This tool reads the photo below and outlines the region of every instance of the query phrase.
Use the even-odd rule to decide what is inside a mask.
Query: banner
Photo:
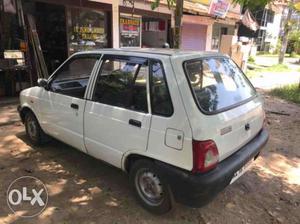
[[[4,12],[9,13],[16,14],[16,5],[14,0],[4,0],[3,2],[3,6]]]
[[[249,10],[247,9],[244,14],[242,20],[243,25],[254,31],[257,31],[259,28],[259,26],[255,19]]]
[[[186,0],[189,2],[195,3],[199,3],[205,5],[210,5],[211,0]]]
[[[216,16],[221,18],[225,18],[226,15],[230,5],[230,1],[228,0],[212,0],[210,5],[209,12],[210,15]]]

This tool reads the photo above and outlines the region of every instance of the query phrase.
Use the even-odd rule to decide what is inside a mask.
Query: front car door
[[[147,94],[149,87],[148,77],[149,69],[148,60],[143,58],[111,55],[104,55],[102,59],[102,64],[96,79],[93,93],[90,100],[86,101],[86,107],[84,121],[85,144],[89,154],[95,157],[105,161],[115,166],[120,167],[123,154],[129,151],[145,151],[147,148],[148,135],[151,121],[151,116],[149,112],[149,95]]]
[[[85,98],[86,90],[88,89],[89,79],[101,55],[89,54],[80,54],[72,57],[66,62],[50,77],[48,85],[49,90],[43,90],[39,106],[41,125],[44,131],[54,137],[82,151],[86,152],[83,139],[83,117],[86,99]]]

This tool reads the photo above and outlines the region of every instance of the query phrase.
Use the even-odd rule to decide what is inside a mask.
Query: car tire
[[[141,159],[143,160],[137,160],[132,166],[130,170],[129,179],[130,177],[130,183],[134,191],[135,196],[142,207],[143,207],[150,212],[157,215],[161,215],[167,213],[172,209],[173,204],[173,198],[172,193],[169,186],[165,181],[165,180],[159,173],[156,167],[154,162],[147,160]]]
[[[26,134],[32,144],[38,146],[43,144],[49,141],[50,140],[49,136],[45,134],[43,130],[42,130],[36,117],[32,112],[27,112],[25,115],[24,123],[26,132]]]

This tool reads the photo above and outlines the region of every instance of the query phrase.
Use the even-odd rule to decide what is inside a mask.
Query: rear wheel
[[[31,112],[27,112],[25,116],[24,122],[27,136],[32,144],[35,145],[40,145],[48,141],[49,139],[49,137],[45,134],[41,128],[37,119],[33,113]]]
[[[152,213],[157,214],[162,214],[166,213],[171,210],[173,204],[172,195],[168,185],[165,181],[159,174],[153,162],[146,160],[139,160],[135,162],[130,170],[130,182],[134,189],[135,195],[140,204],[146,209]]]

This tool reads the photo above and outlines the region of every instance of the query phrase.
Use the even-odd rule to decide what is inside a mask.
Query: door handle
[[[78,104],[75,104],[73,103],[69,106],[72,108],[78,110],[79,108]]]
[[[132,119],[130,119],[129,122],[129,124],[137,127],[141,128],[142,124],[141,121],[136,120]]]

